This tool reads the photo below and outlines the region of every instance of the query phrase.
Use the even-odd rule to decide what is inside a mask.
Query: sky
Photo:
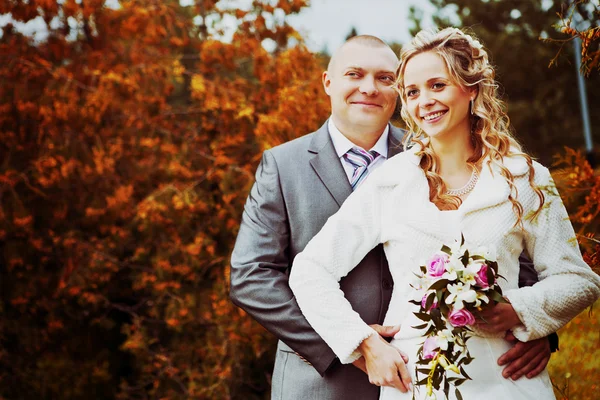
[[[405,43],[410,39],[408,19],[410,6],[416,4],[427,13],[432,11],[433,7],[428,1],[419,0],[312,0],[310,7],[304,10],[299,14],[288,18],[288,23],[301,33],[310,49],[314,51],[319,51],[326,49],[330,53],[342,44],[352,27],[356,27],[358,34],[368,34],[376,36],[388,42],[394,42]]]
[[[300,32],[305,39],[307,46],[315,52],[325,50],[330,53],[342,44],[352,27],[356,28],[359,34],[369,34],[379,37],[385,41],[405,43],[410,39],[408,20],[409,7],[416,4],[427,13],[434,9],[428,1],[418,0],[311,0],[311,6],[302,10],[299,14],[287,17],[287,22]],[[41,19],[31,21],[27,24],[15,24],[19,30],[32,36],[37,40],[44,40],[46,36],[45,25]],[[221,0],[232,8],[247,8],[252,0]],[[0,15],[0,28],[12,21],[10,15]],[[114,0],[106,0],[106,5],[118,7],[118,2]],[[179,0],[184,5],[189,4],[192,0]],[[60,2],[65,0],[56,0]]]

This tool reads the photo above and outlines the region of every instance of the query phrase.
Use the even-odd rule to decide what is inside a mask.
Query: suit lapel
[[[308,151],[316,155],[310,161],[310,163],[322,182],[334,198],[339,207],[352,192],[352,189],[342,165],[336,152],[328,130],[326,121],[322,127],[316,132],[310,144]],[[388,137],[388,159],[393,156],[403,151],[402,140],[404,136],[404,131],[390,124],[390,129]]]
[[[398,128],[391,124],[389,125],[390,129],[388,137],[388,159],[399,153],[403,151],[402,141],[404,137],[404,130]]]
[[[335,200],[339,207],[351,193],[352,189],[345,172],[340,162],[329,134],[326,121],[324,125],[315,133],[308,150],[308,151],[316,155],[309,161],[312,167],[318,176]]]

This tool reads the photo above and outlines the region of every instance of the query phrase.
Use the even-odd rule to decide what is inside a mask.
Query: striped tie
[[[373,161],[379,157],[379,154],[375,151],[366,151],[357,147],[352,147],[343,157],[354,169],[350,182],[353,191],[358,187],[358,186],[367,176],[368,167]]]

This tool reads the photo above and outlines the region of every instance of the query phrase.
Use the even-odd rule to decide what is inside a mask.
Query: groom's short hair
[[[331,70],[334,61],[336,57],[341,51],[343,48],[349,44],[356,44],[363,45],[369,47],[386,47],[391,49],[389,45],[379,38],[375,36],[369,35],[358,35],[350,38],[343,43],[332,55],[329,62],[327,69]]]

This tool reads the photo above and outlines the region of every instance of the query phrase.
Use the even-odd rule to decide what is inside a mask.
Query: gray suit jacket
[[[272,385],[272,399],[378,399],[379,388],[370,384],[366,375],[352,365],[341,365],[331,350],[310,326],[300,311],[288,284],[288,274],[294,258],[321,228],[329,217],[335,213],[351,192],[351,187],[335,150],[325,123],[318,131],[281,145],[265,152],[256,174],[256,181],[246,202],[241,224],[231,260],[231,299],[271,332],[280,339],[276,359]],[[391,296],[392,280],[381,245],[370,252],[354,270],[341,281],[341,287],[353,307],[368,324],[382,323]],[[388,158],[401,151],[403,131],[390,125]],[[296,352],[304,357],[312,366],[300,358]]]

